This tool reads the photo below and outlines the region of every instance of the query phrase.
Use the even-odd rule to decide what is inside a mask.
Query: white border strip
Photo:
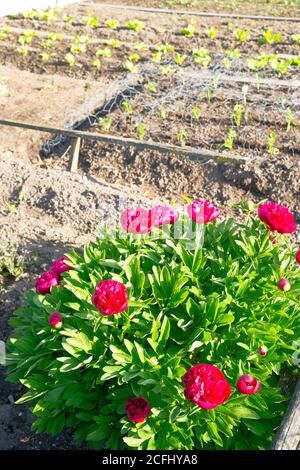
[[[34,9],[44,9],[60,7],[73,3],[78,3],[80,0],[16,0],[4,1],[0,0],[0,17],[2,16],[30,11]]]

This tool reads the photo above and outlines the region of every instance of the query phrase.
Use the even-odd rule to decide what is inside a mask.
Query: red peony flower
[[[92,297],[92,302],[98,309],[103,315],[111,315],[119,313],[127,309],[128,305],[128,301],[127,292],[125,285],[115,280],[104,280],[97,285],[95,289],[94,293]]]
[[[279,289],[283,291],[289,291],[291,287],[290,283],[289,282],[286,278],[283,278],[279,280],[278,285]]]
[[[53,327],[58,329],[62,327],[62,316],[59,312],[55,311],[50,315],[48,320],[50,325]]]
[[[299,249],[296,254],[296,261],[299,265],[300,263],[300,249]]]
[[[135,423],[139,423],[145,421],[151,410],[150,404],[149,403],[145,398],[141,397],[138,397],[134,399],[128,398],[125,408],[127,413],[127,416],[129,420]]]
[[[165,206],[159,205],[153,207],[150,211],[151,215],[151,221],[153,226],[160,226],[168,224],[172,224],[176,222],[178,219],[180,214],[170,206],[166,205]]]
[[[258,208],[258,215],[260,220],[264,222],[269,230],[284,234],[285,233],[292,233],[296,230],[296,226],[293,214],[289,210],[289,209],[272,201],[262,204]]]
[[[268,350],[266,346],[264,345],[263,345],[259,347],[258,350],[259,354],[263,356],[265,356],[266,355]]]
[[[251,395],[258,392],[259,391],[261,387],[259,381],[250,374],[245,374],[238,379],[237,384],[237,388],[240,393],[245,394]]]
[[[150,232],[153,226],[151,222],[151,215],[150,211],[142,208],[131,208],[122,212],[121,217],[121,224],[124,230],[131,233],[135,233],[142,234]]]
[[[44,294],[50,293],[51,289],[51,287],[60,285],[59,284],[60,279],[59,275],[52,271],[49,271],[44,273],[36,280],[35,285],[36,289],[39,294]]]
[[[211,222],[216,219],[219,215],[219,209],[207,200],[195,200],[192,204],[187,206],[187,212],[189,216],[193,221],[201,224],[205,224]]]
[[[186,398],[191,402],[195,403],[203,409],[212,409],[226,402],[230,395],[230,385],[227,381],[223,373],[215,366],[208,364],[198,364],[191,367],[184,375],[183,379],[185,388],[184,393]]]
[[[68,260],[69,260],[68,257],[64,256],[62,256],[53,263],[50,269],[54,272],[59,275],[64,272],[73,268],[70,267],[63,261]]]

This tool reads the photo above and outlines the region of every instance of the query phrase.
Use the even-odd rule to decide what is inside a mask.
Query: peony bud
[[[254,201],[248,200],[245,205],[246,209],[250,212],[253,212],[255,208],[255,204],[252,202]]]
[[[128,398],[125,408],[126,410],[128,419],[132,422],[136,423],[140,423],[145,421],[151,410],[150,404],[149,403],[145,398],[141,397],[138,397],[134,399]]]
[[[50,315],[48,320],[50,325],[55,328],[58,329],[60,329],[62,326],[62,316],[59,312],[55,311]]]
[[[265,356],[267,353],[267,347],[264,345],[263,345],[259,347],[258,350],[258,351],[261,356]]]
[[[299,249],[296,254],[296,261],[299,265],[300,263],[300,249]]]
[[[245,374],[238,379],[237,384],[237,388],[240,393],[244,394],[251,395],[258,392],[260,389],[260,385],[259,381],[250,374]]]
[[[55,286],[59,286],[60,276],[52,271],[51,271],[43,273],[36,281],[35,284],[36,290],[39,294],[43,294],[44,295],[50,293],[52,287]]]
[[[62,257],[58,259],[53,263],[51,267],[51,271],[52,271],[59,275],[64,272],[68,270],[73,269],[64,262],[69,260],[66,256],[62,256]]]
[[[285,291],[285,292],[290,290],[291,286],[289,282],[286,278],[283,278],[279,280],[278,285],[279,289],[283,291]]]

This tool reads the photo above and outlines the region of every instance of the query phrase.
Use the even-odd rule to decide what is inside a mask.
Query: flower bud
[[[248,200],[245,205],[245,207],[249,212],[253,212],[255,208],[255,204],[252,202],[254,201]]]
[[[283,278],[279,280],[278,285],[279,289],[283,291],[285,291],[285,292],[290,290],[291,286],[289,282],[286,278]]]
[[[261,356],[265,356],[267,353],[267,347],[264,345],[263,345],[259,347],[258,350],[258,351]]]
[[[245,374],[240,377],[237,382],[237,388],[240,393],[244,394],[251,395],[258,392],[260,389],[260,384],[258,380],[250,374]]]
[[[296,254],[296,261],[299,265],[300,263],[300,249],[299,249]]]
[[[62,326],[62,316],[59,312],[55,311],[57,312],[53,312],[49,317],[49,324],[53,327],[57,329],[60,329]]]

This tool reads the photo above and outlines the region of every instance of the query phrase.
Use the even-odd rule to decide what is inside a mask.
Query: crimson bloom
[[[92,297],[92,302],[98,309],[103,315],[111,315],[119,313],[127,309],[128,305],[128,301],[127,292],[125,285],[115,280],[104,280],[99,283],[96,287],[94,293]]]
[[[131,208],[122,212],[121,217],[121,224],[124,230],[128,232],[133,233],[142,234],[150,232],[152,228],[151,217],[151,211],[141,208]]]
[[[50,315],[48,320],[50,325],[53,327],[58,329],[61,328],[62,324],[62,316],[59,312],[55,311]]]
[[[180,215],[178,211],[174,210],[171,206],[167,205],[163,206],[164,205],[155,205],[150,211],[151,218],[151,222],[153,226],[160,226],[168,224],[172,224],[176,222],[178,220],[179,216]]]
[[[207,200],[195,200],[192,204],[187,206],[187,212],[189,216],[193,221],[197,223],[204,224],[211,222],[216,219],[219,215],[219,209]]]
[[[50,293],[52,287],[54,286],[58,286],[59,284],[60,279],[59,275],[52,271],[47,271],[49,272],[45,272],[36,280],[35,285],[37,292],[44,295]]]
[[[129,420],[135,423],[140,423],[144,421],[150,413],[151,409],[149,402],[144,398],[140,396],[134,399],[128,398],[125,408],[127,413],[127,416]]]
[[[251,395],[258,392],[259,391],[261,387],[259,381],[250,374],[245,374],[240,377],[237,382],[237,388],[240,393],[244,394]]]
[[[296,226],[294,216],[289,210],[289,209],[277,203],[272,201],[268,201],[258,207],[258,215],[261,221],[264,222],[269,230],[284,234],[292,233],[296,230]]]
[[[184,393],[186,398],[191,402],[195,403],[203,409],[212,409],[226,402],[230,395],[230,385],[227,381],[223,373],[215,366],[208,364],[198,364],[191,367],[184,375],[183,379],[185,388]]]
[[[299,265],[300,263],[300,249],[299,249],[296,254],[296,261]]]
[[[54,272],[59,275],[64,272],[68,270],[73,269],[64,262],[67,260],[69,261],[68,257],[64,256],[62,256],[53,263],[50,269]]]

